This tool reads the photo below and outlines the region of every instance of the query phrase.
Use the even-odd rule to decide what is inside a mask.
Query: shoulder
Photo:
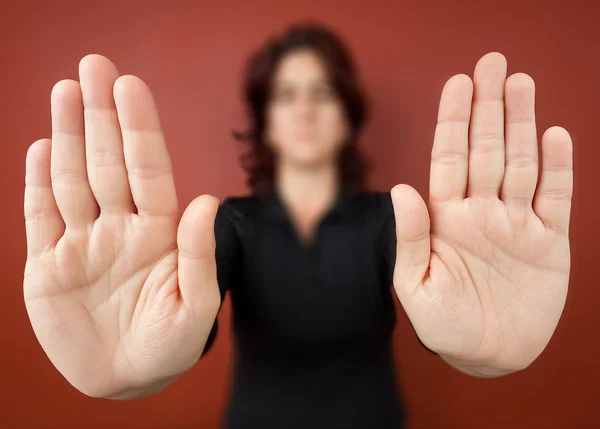
[[[391,190],[386,191],[382,190],[373,190],[371,191],[367,191],[357,195],[358,206],[361,207],[361,211],[368,220],[368,221],[374,225],[377,232],[380,235],[382,230],[393,229],[395,224],[394,210],[391,195]],[[388,232],[383,232],[384,236]]]
[[[223,199],[219,207],[219,213],[221,213],[232,221],[242,221],[252,217],[258,209],[259,205],[259,199],[255,196],[251,195],[249,196],[228,196]]]
[[[393,214],[393,206],[391,198],[391,191],[375,190],[359,192],[355,196],[355,200],[358,206],[366,209],[371,212],[385,216],[391,210]]]
[[[246,236],[250,222],[247,220],[252,218],[253,214],[256,210],[257,203],[256,198],[249,196],[228,196],[220,201],[215,220],[215,232],[218,242],[228,242],[232,240],[234,236],[241,240]]]

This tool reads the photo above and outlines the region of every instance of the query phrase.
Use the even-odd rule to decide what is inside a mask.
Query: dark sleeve
[[[217,279],[221,297],[221,304],[223,301],[227,291],[231,286],[235,274],[239,265],[240,253],[240,243],[238,234],[235,224],[237,218],[232,207],[231,198],[226,198],[220,205],[216,214],[214,230],[216,245],[215,254],[217,269]],[[202,356],[204,356],[214,343],[218,330],[218,321],[216,318],[203,351]]]
[[[390,192],[383,192],[379,194],[379,206],[381,223],[382,227],[380,232],[383,261],[385,272],[385,281],[387,285],[392,285],[396,254],[396,243],[395,220],[392,202]]]
[[[385,269],[385,278],[386,284],[391,285],[393,284],[393,274],[395,265],[396,251],[396,242],[395,219],[392,200],[390,191],[380,193],[380,199],[379,206],[382,225],[380,233],[381,241],[382,256]],[[419,342],[426,350],[435,355],[437,354],[425,346],[417,335],[417,338]]]

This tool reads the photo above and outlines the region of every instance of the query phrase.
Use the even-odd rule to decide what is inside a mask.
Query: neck
[[[334,165],[325,165],[309,169],[300,169],[291,165],[280,164],[275,179],[275,185],[276,191],[284,202],[293,209],[301,207],[303,211],[307,211],[317,214],[327,210],[327,209],[336,199],[339,191],[340,185],[338,168]]]

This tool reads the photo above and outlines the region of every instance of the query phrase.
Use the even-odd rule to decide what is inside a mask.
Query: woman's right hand
[[[132,75],[119,76],[113,63],[100,55],[87,55],[79,64],[80,81],[62,80],[55,85],[51,93],[52,139],[37,140],[29,149],[26,163],[25,212],[27,243],[27,257],[24,279],[24,296],[26,308],[37,339],[53,364],[74,387],[91,397],[118,397],[166,383],[191,368],[200,357],[221,303],[216,274],[214,224],[219,200],[207,194],[196,198],[180,217],[170,160],[152,94],[143,81]]]

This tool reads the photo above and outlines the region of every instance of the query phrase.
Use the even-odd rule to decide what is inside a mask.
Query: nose
[[[300,97],[298,97],[298,102],[296,107],[298,116],[304,120],[311,120],[315,118],[317,104],[313,97],[307,94]]]

